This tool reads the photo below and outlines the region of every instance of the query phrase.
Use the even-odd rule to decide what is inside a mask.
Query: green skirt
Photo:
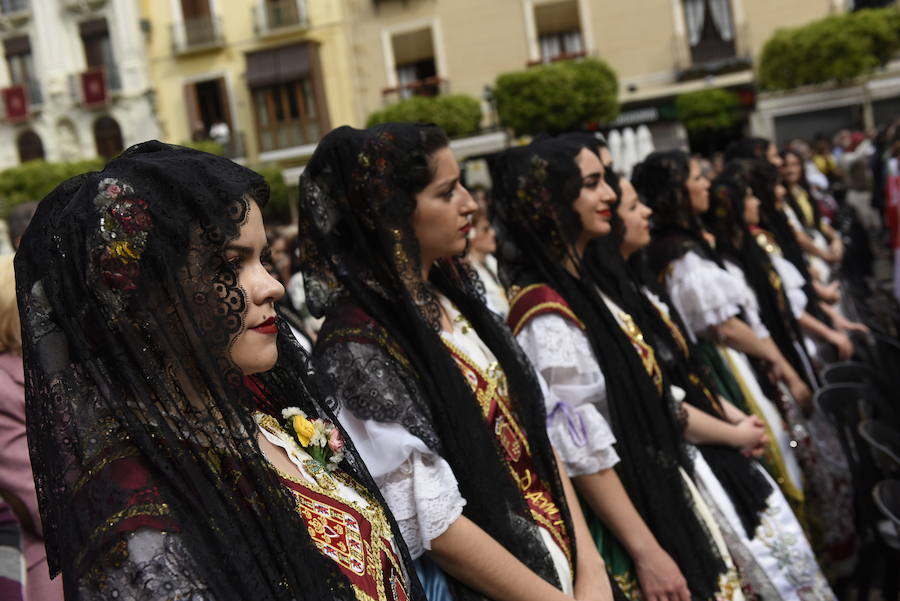
[[[610,573],[625,596],[631,601],[638,601],[642,599],[633,561],[626,551],[612,533],[586,504],[582,503],[583,512],[591,535]]]

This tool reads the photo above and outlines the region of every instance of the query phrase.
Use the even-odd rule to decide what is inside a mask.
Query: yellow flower
[[[126,241],[113,241],[110,246],[110,250],[111,254],[122,261],[127,263],[140,258],[140,254]]]
[[[315,435],[316,431],[313,423],[301,415],[294,415],[291,420],[292,426],[297,436],[301,446],[305,447],[309,446],[311,438]]]

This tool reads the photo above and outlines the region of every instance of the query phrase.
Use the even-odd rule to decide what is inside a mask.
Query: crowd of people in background
[[[547,135],[488,157],[491,185],[468,188],[445,134],[434,125],[387,124],[364,130],[341,127],[324,136],[300,179],[299,223],[264,226],[261,214],[269,193],[262,177],[221,157],[152,141],[133,147],[99,171],[64,182],[44,200],[19,207],[8,222],[13,253],[0,256],[0,542],[0,581],[2,599],[32,601],[66,599],[405,599],[804,600],[837,600],[867,561],[868,531],[861,531],[860,485],[839,426],[816,400],[830,365],[875,366],[876,337],[900,348],[900,121],[874,132],[851,132],[778,146],[762,137],[737,140],[712,158],[676,150],[651,152],[624,178],[601,135],[583,132]],[[880,419],[895,426],[889,398]]]

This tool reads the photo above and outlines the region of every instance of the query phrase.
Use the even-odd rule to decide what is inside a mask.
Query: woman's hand
[[[767,441],[764,423],[756,415],[747,417],[735,426],[736,435],[734,441],[734,446],[747,454],[752,454],[758,449],[763,448]]]
[[[831,331],[828,342],[834,346],[835,346],[840,360],[848,360],[852,358],[854,351],[854,347],[852,342],[847,334],[839,331]]]
[[[834,304],[840,301],[840,286],[839,282],[835,281],[825,286],[816,286],[816,291],[820,299],[830,304]]]
[[[864,324],[859,322],[849,320],[837,313],[832,318],[833,325],[839,330],[846,332],[858,332],[866,334],[871,333],[870,329]]]
[[[787,377],[789,378],[783,381],[788,387],[793,398],[799,405],[803,411],[808,413],[812,407],[812,392],[808,385],[795,373]]]
[[[591,553],[592,557],[583,560],[580,556],[574,586],[574,598],[578,601],[613,601],[612,586],[610,582],[605,563],[598,553]]]
[[[677,565],[665,551],[657,545],[655,549],[634,558],[638,581],[645,601],[690,601],[691,597],[686,581]]]

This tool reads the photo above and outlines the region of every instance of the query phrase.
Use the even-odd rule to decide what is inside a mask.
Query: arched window
[[[36,159],[41,159],[45,158],[43,145],[40,136],[32,130],[27,130],[18,137],[17,144],[19,155],[20,163],[24,163]]]
[[[105,116],[100,118],[95,122],[93,130],[98,155],[107,160],[109,160],[121,153],[124,148],[123,140],[120,128],[116,120],[109,116]]]

